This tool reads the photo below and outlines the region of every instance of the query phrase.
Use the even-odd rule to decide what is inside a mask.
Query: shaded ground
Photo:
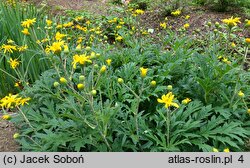
[[[19,151],[19,146],[15,140],[14,140],[13,136],[16,132],[16,129],[13,124],[7,121],[1,120],[0,121],[0,152],[14,152]],[[1,113],[0,116],[1,118]]]
[[[61,14],[63,11],[68,10],[76,10],[87,11],[91,13],[93,13],[93,15],[99,14],[100,15],[106,15],[109,7],[109,5],[107,2],[107,0],[69,0],[71,1],[63,0],[29,0],[29,1],[34,3],[37,5],[50,7],[51,8],[51,12],[58,14]]]
[[[142,23],[145,28],[152,28],[156,29],[156,30],[160,28],[160,23],[162,22],[166,22],[168,26],[172,26],[172,30],[176,30],[183,26],[183,25],[187,23],[191,25],[188,29],[188,30],[191,34],[195,29],[200,29],[201,32],[206,29],[205,26],[207,22],[212,22],[213,24],[217,22],[221,23],[222,20],[234,16],[235,18],[238,14],[241,19],[242,23],[243,21],[244,23],[245,17],[238,12],[239,13],[231,12],[218,12],[199,7],[188,7],[179,17],[169,16],[163,16],[161,12],[161,11],[156,10],[152,11],[147,11],[143,16],[142,14],[141,21]],[[189,15],[190,17],[189,19],[185,19],[185,15],[186,16]],[[167,17],[167,21],[165,21],[165,17]]]

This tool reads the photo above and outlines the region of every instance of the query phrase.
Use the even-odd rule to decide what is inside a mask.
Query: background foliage
[[[17,78],[16,72],[22,74],[21,82],[30,84],[23,84],[20,95],[31,98],[28,105],[19,107],[22,113],[11,120],[17,125],[20,131],[20,136],[17,140],[21,145],[23,151],[141,151],[149,152],[176,151],[212,151],[216,147],[220,152],[228,148],[232,151],[246,151],[245,144],[250,135],[249,106],[250,84],[250,73],[246,65],[246,58],[249,46],[244,37],[238,35],[244,31],[236,25],[232,27],[224,23],[207,23],[203,32],[196,31],[191,34],[185,27],[180,27],[176,32],[167,27],[159,26],[160,31],[151,36],[151,31],[142,29],[138,21],[139,16],[144,14],[139,2],[147,3],[150,1],[133,1],[131,6],[116,9],[123,13],[123,17],[113,16],[94,17],[88,14],[79,12],[71,12],[65,17],[53,18],[51,29],[47,26],[48,17],[42,14],[33,7],[15,6],[6,6],[2,4],[0,15],[6,18],[0,21],[3,31],[1,45],[6,43],[10,37],[17,45],[27,44],[30,48],[24,53],[5,54],[2,49],[1,66],[2,72],[0,77],[8,83],[0,83],[2,88],[11,88],[15,82],[6,71]],[[178,104],[179,108],[170,107],[166,108],[156,100],[170,91],[176,96],[174,102]],[[25,36],[22,32],[21,21],[37,17],[37,21],[33,26],[31,36]],[[21,59],[21,65],[14,71],[10,69],[8,61],[10,57]],[[171,7],[170,14],[175,10],[182,10],[181,5]],[[10,23],[4,20],[13,15],[14,20]],[[147,68],[146,74],[142,75],[141,68]],[[37,40],[48,39],[40,45]],[[187,97],[192,102],[184,102]],[[15,22],[19,24],[12,30]],[[1,89],[3,95],[7,90]],[[170,1],[177,4],[181,1]],[[81,60],[76,59],[81,56]]]

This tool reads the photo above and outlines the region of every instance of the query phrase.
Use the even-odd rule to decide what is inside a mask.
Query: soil
[[[27,0],[32,3],[33,3],[38,6],[45,6],[51,8],[51,13],[56,14],[62,14],[66,11],[64,10],[75,10],[88,11],[88,12],[93,14],[94,15],[107,15],[108,10],[107,10],[109,7],[109,3],[107,3],[107,0],[72,0],[68,1],[62,0]]]
[[[110,6],[107,2],[109,0],[72,0],[68,1],[62,0],[29,0],[27,1],[32,2],[39,6],[43,5],[51,7],[51,12],[60,15],[66,10],[76,10],[87,11],[95,15],[108,15],[107,10]],[[197,28],[201,30],[201,31],[205,29],[205,24],[208,20],[215,24],[216,21],[221,22],[222,19],[228,18],[236,14],[234,13],[220,13],[200,8],[192,8],[187,10],[185,14],[190,15],[190,19],[185,21],[185,17],[176,18],[169,16],[167,21],[170,26],[174,29],[181,27],[186,23],[190,23],[190,27],[188,30],[190,33]],[[13,134],[17,131],[13,124],[11,122],[0,120],[0,152],[12,152],[19,151],[19,146],[13,138]],[[155,29],[156,31],[160,31],[160,25],[159,27],[160,22],[164,22],[165,17],[161,16],[161,13],[157,10],[150,11],[141,16],[140,21],[142,22],[142,26],[146,29]],[[248,145],[250,151],[250,139]],[[0,116],[1,118],[1,111]],[[244,18],[241,19],[244,20]]]
[[[19,147],[18,143],[14,140],[13,136],[17,131],[15,127],[11,122],[0,119],[0,152],[15,152],[19,151]],[[0,117],[2,117],[1,115],[0,113]]]

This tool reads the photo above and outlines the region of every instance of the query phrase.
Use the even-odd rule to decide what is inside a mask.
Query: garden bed
[[[248,69],[248,48],[250,44],[249,31],[250,21],[245,21],[245,17],[238,18],[241,14],[231,17],[232,13],[220,13],[208,11],[204,8],[190,7],[186,10],[174,9],[167,17],[157,8],[142,10],[134,6],[115,6],[99,1],[48,1],[46,5],[39,1],[35,1],[39,8],[33,6],[20,4],[1,4],[2,24],[1,60],[0,69],[2,74],[0,80],[6,82],[0,84],[1,103],[2,113],[0,141],[1,145],[0,150],[7,151],[15,151],[19,149],[12,136],[19,131],[15,138],[20,143],[22,151],[140,151],[148,152],[177,151],[188,151],[192,152],[205,151],[247,151],[249,146],[250,126],[249,116],[250,75]],[[17,111],[17,115],[10,117],[9,111]],[[14,129],[13,123],[18,126],[18,130]]]

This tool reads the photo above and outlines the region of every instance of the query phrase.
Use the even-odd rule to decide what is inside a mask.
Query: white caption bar
[[[81,153],[62,153],[54,152],[56,153],[42,152],[38,153],[32,152],[9,152],[5,153],[0,153],[0,168],[30,168],[28,167],[37,168],[43,167],[50,168],[103,168],[162,168],[188,168],[186,167],[199,168],[207,167],[216,168],[221,168],[225,167],[232,168],[245,168],[249,167],[250,163],[250,153],[245,152],[235,153],[199,153],[201,152],[194,153],[182,152],[184,153],[175,152],[167,153],[161,152],[163,153],[130,153],[114,152],[106,153],[102,152],[98,153],[97,152]]]

